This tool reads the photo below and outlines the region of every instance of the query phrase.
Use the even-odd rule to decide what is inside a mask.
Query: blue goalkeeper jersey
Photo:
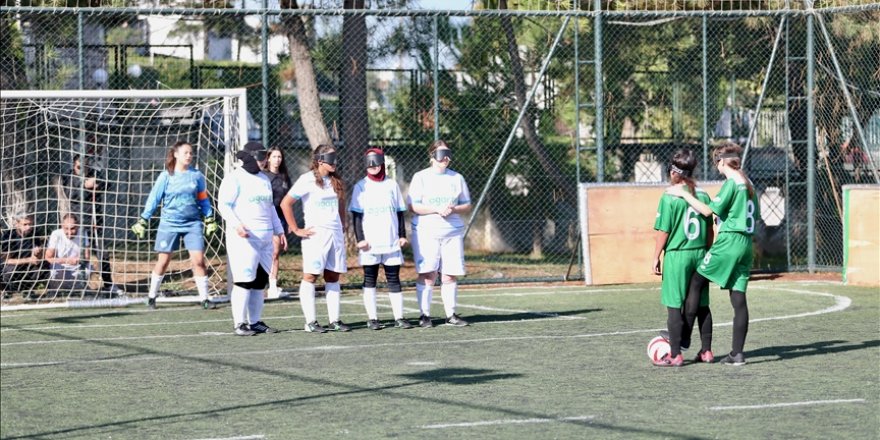
[[[176,232],[186,232],[197,222],[201,222],[203,217],[213,216],[213,211],[206,189],[206,179],[200,171],[192,169],[181,172],[176,172],[172,175],[165,170],[159,175],[149,195],[141,218],[149,220],[160,203],[162,204],[159,231]]]

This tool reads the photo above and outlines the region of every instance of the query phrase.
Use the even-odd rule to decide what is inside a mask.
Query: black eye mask
[[[716,154],[713,158],[715,163],[722,159],[733,158],[739,158],[739,155],[734,153],[726,153],[724,154]]]
[[[385,163],[384,159],[384,155],[375,152],[371,152],[365,156],[365,165],[367,168],[371,167],[380,166]]]
[[[432,157],[433,157],[435,161],[440,162],[447,158],[451,159],[452,158],[452,154],[451,150],[447,149],[439,149],[435,150]]]
[[[337,157],[336,152],[330,152],[328,153],[323,153],[318,155],[317,159],[319,162],[323,162],[329,165],[335,166],[337,162]]]

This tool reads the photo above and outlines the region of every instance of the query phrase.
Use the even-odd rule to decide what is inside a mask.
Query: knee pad
[[[402,291],[401,284],[399,276],[400,266],[385,266],[385,272],[388,286],[390,292],[395,293]]]
[[[374,265],[363,265],[364,275],[364,280],[363,287],[368,288],[374,288],[376,287],[379,269],[379,265],[378,264]]]

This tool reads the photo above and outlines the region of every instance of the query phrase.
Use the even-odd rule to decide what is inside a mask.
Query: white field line
[[[232,437],[216,438],[196,439],[199,440],[253,440],[266,439],[265,435],[259,434],[258,435],[240,436]]]
[[[7,343],[0,343],[0,347],[8,346],[54,344],[63,343],[106,342],[128,340],[199,337],[214,336],[224,336],[228,334],[206,333],[198,334],[168,335],[139,336],[108,338],[76,339],[47,340],[43,341],[26,341]],[[794,293],[830,297],[835,299],[835,305],[818,311],[783,316],[752,319],[750,322],[757,322],[773,320],[789,319],[835,312],[846,309],[851,303],[851,299],[842,296],[825,293],[794,289],[777,289]],[[479,339],[472,341],[481,342],[495,340],[511,340],[556,338],[575,338],[655,332],[663,329],[650,329],[646,330],[638,330],[611,332],[584,335],[552,336],[530,336],[501,338]],[[389,346],[386,344],[365,345],[347,347],[343,345],[340,349]],[[450,343],[466,343],[471,341],[466,340],[448,341]],[[718,326],[731,326],[732,322],[714,324]],[[442,344],[447,342],[439,341],[432,341],[433,344]],[[311,350],[318,350],[318,348],[305,348]],[[504,321],[508,322],[521,322],[519,321]],[[329,347],[334,350],[338,347]],[[401,343],[407,345],[414,343]],[[7,364],[0,364],[1,367]],[[284,352],[289,350],[280,350]]]
[[[707,409],[714,411],[739,410],[760,409],[807,406],[816,405],[859,403],[864,403],[866,399],[839,399],[837,400],[826,400],[808,401],[768,404],[752,405],[730,406],[722,406],[710,407]]]
[[[474,422],[452,423],[428,425],[419,426],[418,428],[425,429],[440,429],[466,427],[494,426],[501,425],[528,424],[574,421],[578,421],[593,420],[595,416],[590,415],[588,416],[562,417],[558,418],[509,419],[480,421]]]

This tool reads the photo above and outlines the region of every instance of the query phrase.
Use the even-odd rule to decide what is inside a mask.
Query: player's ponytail
[[[693,178],[693,171],[696,166],[696,158],[693,152],[687,148],[680,148],[674,152],[669,167],[671,183],[676,184],[685,183],[692,195],[696,195],[696,184]]]
[[[754,197],[755,192],[751,181],[742,169],[742,158],[743,148],[732,142],[725,142],[715,148],[714,152],[715,162],[722,160],[725,165],[737,171],[744,181],[747,187],[749,196],[750,198]]]

